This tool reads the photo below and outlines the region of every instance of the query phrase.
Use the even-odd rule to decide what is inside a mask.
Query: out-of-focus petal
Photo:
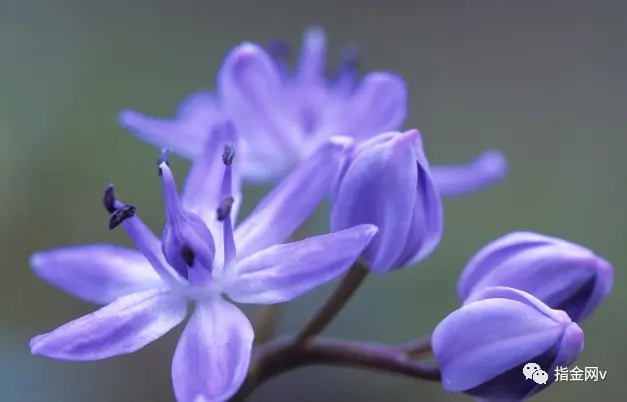
[[[279,70],[269,54],[260,47],[251,43],[244,43],[234,48],[227,56],[220,70],[218,82],[221,101],[227,114],[233,118],[237,131],[260,159],[270,160],[275,164],[282,164],[286,167],[292,165],[298,154],[297,140],[302,134],[298,122],[291,118],[291,107],[284,95],[284,85]]]
[[[372,223],[380,230],[364,253],[373,271],[379,273],[385,272],[392,268],[402,253],[412,223],[411,219],[416,201],[417,172],[413,144],[419,135],[418,131],[409,131],[405,133],[398,133],[386,142],[363,148],[355,158],[344,175],[334,202],[331,218],[331,229],[335,231],[363,223]]]
[[[353,148],[353,141],[346,137],[333,137],[322,145],[312,156],[302,163],[264,198],[253,211],[235,230],[235,238],[240,258],[248,256],[257,251],[282,242],[289,237],[314,210],[322,198],[327,195],[340,165]]]
[[[81,299],[94,303],[105,304],[110,303],[119,298],[134,293],[165,286],[165,284],[156,273],[143,255],[135,250],[104,244],[95,244],[90,245],[62,248],[36,253],[31,256],[30,261],[31,267],[37,275],[46,281]]]
[[[492,186],[500,182],[506,178],[508,169],[508,165],[506,157],[499,151],[491,150],[483,153],[470,163],[462,165],[451,165],[447,166],[441,165],[431,167],[434,181],[440,194],[445,197],[463,196]]]
[[[326,36],[324,30],[319,27],[311,27],[304,32],[300,58],[298,65],[297,72],[297,81],[306,85],[321,85],[325,79],[326,63]]]
[[[211,95],[205,92],[197,92],[184,99],[178,111],[178,116],[174,119],[149,117],[135,110],[124,110],[118,114],[118,123],[142,140],[159,148],[166,148],[182,156],[192,159],[197,156],[206,137],[209,133],[213,124],[219,120],[221,116],[216,99]]]
[[[254,335],[253,328],[246,316],[235,306],[221,299],[217,298],[199,303],[184,331],[175,352],[172,367],[172,378],[175,394],[178,401],[191,402],[201,401],[212,402],[221,402],[227,400],[239,389],[248,372]]]
[[[186,314],[186,299],[172,293],[158,290],[150,290],[125,296],[95,312],[68,323],[49,333],[37,336],[31,340],[30,346],[32,354],[37,354],[60,360],[83,361],[99,360],[136,351],[162,336],[184,319]]]
[[[365,139],[380,133],[399,129],[407,117],[408,97],[406,85],[403,79],[395,74],[384,72],[373,72],[365,76],[360,82],[356,90],[352,95],[347,105],[348,115],[342,119],[352,125],[345,128],[357,139]]]
[[[238,265],[236,280],[226,291],[233,300],[244,303],[271,304],[291,300],[343,274],[357,259],[376,233],[377,229],[374,225],[360,225],[349,229],[325,235],[313,237],[298,242],[274,246],[254,254],[240,261]]]

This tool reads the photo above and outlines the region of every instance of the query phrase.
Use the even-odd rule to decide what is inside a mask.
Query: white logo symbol
[[[527,363],[523,368],[523,373],[525,377],[526,380],[531,379],[533,378],[533,374],[537,371],[541,369],[539,365],[535,363]]]
[[[546,384],[548,380],[548,373],[541,369],[539,365],[535,363],[527,363],[523,368],[523,373],[526,380],[532,379],[536,384]]]
[[[548,380],[548,373],[545,371],[540,369],[534,372],[532,377],[533,381],[537,384],[546,384]]]

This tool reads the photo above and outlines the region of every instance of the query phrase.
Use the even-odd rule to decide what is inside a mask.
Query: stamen
[[[217,220],[221,222],[225,221],[228,216],[229,218],[231,211],[232,207],[234,203],[234,198],[231,196],[229,196],[222,201],[217,209]]]
[[[135,216],[136,211],[136,207],[130,203],[129,205],[125,205],[112,212],[109,221],[109,229],[113,229],[120,225],[124,221]]]
[[[110,214],[114,213],[119,206],[116,207],[116,203],[117,201],[115,196],[113,184],[109,184],[105,189],[103,193],[103,204],[108,213]]]
[[[195,259],[195,254],[194,252],[189,245],[185,244],[184,243],[181,247],[181,257],[186,264],[190,267],[193,267]]]
[[[343,49],[341,58],[342,58],[341,66],[341,70],[348,70],[357,73],[360,67],[361,63],[361,58],[357,48],[353,46],[348,46]]]
[[[223,162],[225,166],[230,166],[232,163],[233,159],[235,155],[235,150],[234,143],[232,142],[228,142],[224,147],[224,149],[222,157]]]
[[[162,149],[157,161],[158,167],[158,173],[160,177],[161,177],[163,173],[162,170],[161,165],[165,163],[168,166],[170,166],[169,161],[169,151],[166,149]]]

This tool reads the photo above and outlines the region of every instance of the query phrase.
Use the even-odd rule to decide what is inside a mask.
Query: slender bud
[[[514,232],[493,241],[479,250],[469,262],[463,272],[458,283],[458,294],[460,301],[464,302],[475,293],[487,287],[496,286],[506,286],[522,290],[541,300],[551,308],[566,311],[574,322],[580,322],[598,307],[611,291],[613,280],[613,267],[606,261],[587,248],[567,241],[540,234],[529,232]]]
[[[554,372],[557,367],[567,366],[575,360],[583,349],[584,335],[580,327],[562,311],[553,310],[536,298],[519,290],[503,287],[493,287],[484,289],[473,297],[471,301],[449,315],[437,326],[432,335],[432,346],[435,357],[442,374],[442,387],[449,392],[461,392],[484,400],[505,401],[520,401],[525,400],[550,385],[555,379]],[[530,363],[536,370],[528,370]]]

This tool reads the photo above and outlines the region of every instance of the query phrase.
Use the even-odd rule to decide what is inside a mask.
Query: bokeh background
[[[537,401],[625,400],[625,349],[627,283],[625,277],[627,225],[625,210],[627,72],[627,2],[615,1],[479,1],[269,0],[265,1],[73,0],[0,0],[0,272],[0,402],[90,402],[171,401],[170,360],[181,328],[135,354],[95,363],[65,363],[29,356],[28,339],[95,309],[38,280],[29,269],[28,256],[32,251],[82,243],[107,242],[130,245],[122,231],[108,232],[99,197],[104,184],[116,182],[118,194],[138,205],[144,219],[158,232],[163,224],[161,189],[155,173],[156,150],[136,139],[116,124],[116,113],[130,106],[152,115],[171,116],[181,98],[200,88],[212,88],[223,57],[232,46],[247,40],[262,42],[281,36],[298,46],[303,29],[312,24],[322,25],[329,35],[331,63],[336,63],[341,45],[354,44],[362,50],[365,70],[395,70],[407,80],[411,103],[407,126],[421,129],[432,163],[466,162],[486,148],[503,149],[511,163],[510,178],[498,187],[465,198],[446,200],[446,233],[439,250],[423,265],[383,277],[371,278],[329,330],[330,335],[398,343],[427,333],[457,305],[454,285],[467,259],[483,244],[507,232],[522,229],[542,232],[585,244],[615,264],[616,278],[613,294],[591,319],[584,323],[586,347],[577,364],[609,371],[604,382],[558,383],[537,397]],[[308,367],[270,382],[255,395],[253,401],[462,401],[470,398],[445,393],[437,385],[346,369]],[[283,311],[279,331],[295,332],[330,291],[332,284],[293,303]],[[248,188],[245,211],[249,210],[268,188]],[[325,207],[315,214],[315,231],[322,232],[328,226]],[[175,158],[173,165],[181,181],[189,163]]]

